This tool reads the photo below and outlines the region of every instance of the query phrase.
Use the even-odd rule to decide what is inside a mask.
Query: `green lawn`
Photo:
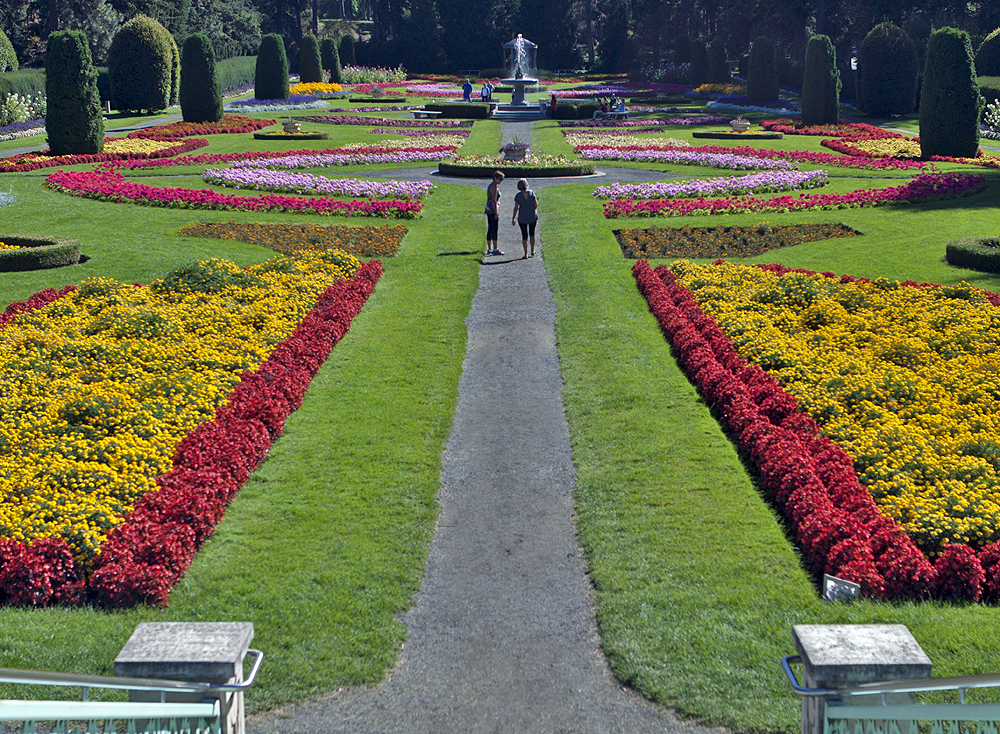
[[[798,705],[777,662],[792,653],[791,624],[900,622],[908,626],[934,662],[936,676],[1000,671],[1000,615],[994,607],[860,602],[847,607],[824,604],[735,450],[675,362],[618,249],[612,230],[627,227],[841,221],[864,236],[806,244],[749,260],[866,276],[952,283],[963,280],[1000,292],[1000,278],[950,268],[942,260],[948,239],[996,233],[1000,173],[976,169],[990,180],[986,193],[939,204],[792,214],[720,216],[662,220],[605,220],[591,182],[545,188],[540,236],[558,309],[557,332],[578,482],[578,526],[597,589],[598,616],[605,649],[619,678],[683,714],[740,731],[797,731]],[[346,338],[338,345],[266,461],[251,477],[164,610],[0,610],[0,666],[106,673],[136,623],[145,620],[250,620],[256,628],[255,644],[268,656],[248,705],[256,711],[342,685],[378,682],[393,662],[406,631],[397,619],[418,586],[435,517],[441,449],[449,432],[465,345],[464,319],[476,289],[482,236],[481,191],[475,187],[439,184],[420,219],[413,220],[399,255],[385,261],[385,275]],[[82,200],[47,191],[43,172],[4,175],[0,189],[14,193],[18,203],[0,209],[0,232],[26,231],[76,237],[90,260],[75,268],[0,276],[0,300],[7,304],[37,291],[98,275],[145,283],[195,258],[224,257],[245,265],[271,257],[270,251],[242,243],[179,237],[176,229],[196,221],[283,221],[287,216],[147,208]],[[831,169],[831,191],[894,184],[909,174]],[[477,122],[463,152],[492,153],[501,134],[497,122]],[[533,127],[534,147],[554,154],[568,151],[555,122],[542,122]],[[273,147],[245,136],[214,136],[202,153]],[[161,169],[147,174],[163,185],[199,185],[192,169]],[[349,126],[326,126],[332,139],[309,144],[318,148],[373,137]],[[817,138],[787,136],[783,148],[823,151]],[[674,174],[705,177],[723,175],[712,168],[669,167]]]

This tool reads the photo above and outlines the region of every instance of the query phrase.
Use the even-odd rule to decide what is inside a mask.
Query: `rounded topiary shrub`
[[[47,98],[46,129],[50,151],[55,155],[99,153],[103,151],[104,133],[103,117],[97,83],[97,72],[92,63],[87,39],[83,31],[60,31],[50,34],[47,43],[45,62]]]
[[[928,41],[920,105],[920,143],[923,157],[938,155],[970,158],[977,156],[980,134],[980,122],[983,106],[983,99],[979,91],[970,38],[967,32],[953,28],[942,28],[933,32]]]
[[[776,57],[774,46],[766,36],[761,36],[752,42],[747,65],[747,96],[750,101],[762,103],[771,102],[778,99],[779,94],[778,73]]]
[[[709,67],[708,80],[711,83],[727,83],[731,81],[731,75],[726,47],[724,40],[720,37],[716,37],[709,43],[708,50],[708,63]]]
[[[978,76],[1000,76],[1000,27],[992,32],[984,39],[977,52],[975,62],[976,72]]]
[[[0,234],[0,272],[16,272],[64,266],[79,263],[81,255],[80,244],[72,239],[34,235],[10,234]]]
[[[342,80],[340,57],[337,39],[327,37],[321,40],[320,46],[321,62],[322,66],[330,75],[330,82],[339,84]]]
[[[289,67],[284,44],[281,35],[274,33],[263,36],[256,60],[255,89],[255,97],[259,99],[288,99],[290,95],[289,90]]]
[[[223,119],[223,102],[220,82],[217,71],[213,44],[207,35],[196,33],[185,38],[181,68],[180,103],[184,122],[213,122]]]
[[[19,67],[18,62],[14,48],[7,35],[0,28],[0,72],[17,71]]]
[[[304,83],[323,82],[323,70],[319,43],[315,36],[309,35],[304,36],[300,47],[299,64],[299,69],[300,81]]]
[[[180,77],[175,68],[176,48],[168,31],[157,20],[140,14],[124,24],[115,35],[108,53],[108,61],[111,103],[114,108],[123,111],[157,111],[165,109],[174,101]]]
[[[355,40],[353,36],[349,34],[342,37],[339,46],[340,59],[343,65],[356,65]]]
[[[691,59],[689,73],[689,83],[696,87],[709,81],[709,60],[707,47],[705,43],[702,39],[696,39],[691,44]]]
[[[841,87],[840,74],[836,64],[836,51],[828,36],[824,35],[812,36],[807,46],[801,103],[803,125],[837,124],[839,120],[839,96]]]
[[[917,50],[912,40],[902,29],[891,23],[881,23],[869,32],[858,49],[858,68],[860,80],[858,87],[858,100],[865,112],[880,116],[904,115],[912,112],[916,105],[918,62]]]
[[[946,245],[946,261],[953,266],[991,273],[1000,273],[1000,239],[993,237],[967,238],[953,240]]]

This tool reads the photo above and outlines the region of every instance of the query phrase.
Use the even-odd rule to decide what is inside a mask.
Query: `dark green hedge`
[[[720,36],[712,39],[708,47],[708,81],[711,83],[727,83],[731,81],[731,75],[727,51],[725,42]]]
[[[322,82],[323,79],[319,40],[313,35],[307,35],[302,38],[299,55],[299,72],[300,82],[307,83]]]
[[[276,33],[271,33],[263,36],[256,60],[255,89],[255,98],[260,99],[288,99],[290,95],[289,88],[289,66],[284,44],[282,37]]]
[[[917,50],[912,40],[902,29],[891,23],[880,23],[869,32],[858,49],[859,82],[858,87],[858,101],[864,111],[877,116],[903,115],[912,112],[916,106],[918,63]]]
[[[556,110],[555,119],[563,120],[592,119],[595,111],[599,110],[599,106],[595,103],[588,102],[584,103],[569,103],[558,100]]]
[[[946,245],[946,260],[949,264],[959,267],[990,273],[1000,273],[1000,239],[994,237],[990,238],[964,238],[951,241]]]
[[[216,68],[221,88],[224,92],[255,84],[256,66],[256,56],[240,56],[217,61]]]
[[[223,104],[221,87],[217,73],[214,50],[211,40],[205,34],[195,33],[185,38],[181,74],[180,103],[184,122],[213,122],[223,119]]]
[[[175,100],[179,83],[179,62],[176,76],[174,67],[176,47],[168,31],[156,20],[147,16],[138,15],[123,25],[116,34],[108,51],[111,104],[115,109],[123,111],[157,111],[165,109]]]
[[[340,61],[344,65],[356,65],[355,40],[353,36],[349,34],[342,37],[339,46]]]
[[[970,37],[967,32],[954,28],[941,28],[933,32],[928,41],[921,97],[919,122],[921,152],[924,157],[935,155],[975,158],[978,150],[983,102],[976,77]]]
[[[425,109],[429,111],[437,111],[442,113],[440,117],[445,118],[474,119],[488,119],[490,106],[491,105],[478,103],[460,103],[454,104],[436,103],[434,104],[424,104]]]
[[[449,161],[440,161],[438,167],[439,174],[452,176],[490,179],[496,170],[504,171],[505,176],[517,178],[565,177],[572,176],[591,175],[595,173],[597,165],[593,162],[588,161],[561,167],[546,167],[532,168],[528,166],[505,166],[501,160],[495,164],[487,166],[467,166],[459,165]]]
[[[977,79],[980,90],[980,94],[984,97],[985,103],[993,103],[1000,99],[1000,76],[981,76]]]
[[[710,65],[707,45],[703,39],[698,38],[691,42],[691,57],[688,80],[689,84],[696,87],[708,82],[709,78]]]
[[[45,92],[45,69],[21,69],[23,70],[0,73],[0,101],[12,92],[22,96],[31,97]]]
[[[48,37],[45,57],[47,100],[46,129],[50,151],[55,155],[99,153],[103,151],[104,131],[103,118],[97,86],[97,73],[92,64],[87,38],[82,31],[56,31]]]
[[[801,103],[803,125],[837,124],[839,120],[840,73],[836,65],[836,51],[828,36],[824,35],[812,36],[807,46]]]
[[[34,235],[0,234],[0,241],[10,245],[17,245],[23,248],[19,250],[0,250],[0,271],[5,272],[25,271],[58,267],[79,263],[81,254],[80,244],[72,239]]]

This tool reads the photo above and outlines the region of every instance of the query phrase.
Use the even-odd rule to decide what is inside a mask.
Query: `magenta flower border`
[[[813,418],[799,411],[795,398],[783,390],[773,376],[742,358],[711,316],[703,312],[665,264],[654,269],[643,259],[631,268],[639,289],[672,346],[679,363],[760,474],[763,491],[789,525],[808,568],[818,577],[827,573],[859,583],[865,595],[884,599],[936,599],[950,601],[1000,601],[1000,542],[977,551],[965,545],[950,545],[933,563],[923,555],[902,527],[879,511],[867,489],[860,485],[849,454],[821,434]],[[779,265],[762,266],[781,275],[792,270]],[[920,287],[927,285],[907,281],[903,286]],[[842,283],[856,280],[849,276],[841,276]]]

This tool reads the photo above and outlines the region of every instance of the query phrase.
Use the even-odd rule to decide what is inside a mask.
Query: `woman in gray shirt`
[[[521,230],[524,253],[522,259],[529,257],[528,251],[529,237],[531,248],[530,258],[535,255],[535,231],[538,219],[538,200],[534,192],[528,188],[527,181],[522,178],[517,183],[518,192],[514,198],[514,207],[512,215],[512,225],[518,224]]]

